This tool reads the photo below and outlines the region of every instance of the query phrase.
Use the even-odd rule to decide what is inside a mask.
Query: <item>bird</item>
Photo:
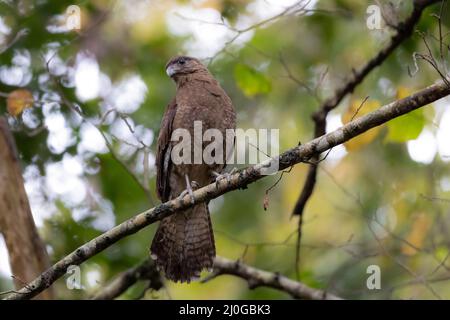
[[[234,132],[236,125],[236,115],[232,101],[204,64],[196,58],[187,56],[176,56],[168,61],[166,65],[166,74],[176,83],[176,92],[175,96],[168,105],[163,116],[157,142],[156,165],[156,180],[158,197],[163,202],[184,196],[187,190],[192,196],[192,187],[197,188],[207,185],[221,177],[220,173],[224,170],[230,150],[224,152],[223,161],[211,163],[174,163],[171,154],[176,144],[171,138],[174,131],[178,129],[184,129],[194,136],[194,122],[201,121],[203,130],[212,129],[218,129],[225,138],[227,129]],[[190,282],[199,278],[203,269],[212,270],[216,253],[214,237],[208,204],[203,202],[185,210],[166,217],[161,220],[150,247],[150,255],[155,260],[157,268],[164,272],[166,278],[175,282]],[[205,149],[205,141],[200,146]]]

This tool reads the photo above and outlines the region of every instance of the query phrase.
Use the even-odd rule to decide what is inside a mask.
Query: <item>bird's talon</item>
[[[217,188],[220,182],[220,180],[225,179],[227,180],[228,186],[231,182],[231,178],[233,174],[237,172],[237,168],[233,168],[230,172],[226,172],[222,174],[220,174],[216,172],[213,171],[212,174],[216,177],[215,180],[216,184],[216,188]]]
[[[195,203],[195,199],[192,188],[193,187],[189,188],[188,187],[188,192],[189,194],[191,199],[191,203],[193,204]]]
[[[199,188],[201,186],[195,181],[191,181],[191,186],[193,190],[195,190]]]
[[[191,203],[194,204],[195,202],[195,198],[193,192],[193,186],[195,189],[199,188],[199,184],[195,181],[190,181],[188,176],[186,173],[185,177],[186,181],[186,185],[187,189],[184,191],[187,191],[190,196],[191,200]]]
[[[178,200],[183,200],[184,197],[189,193],[188,190],[183,190],[185,191],[182,191],[178,197]]]

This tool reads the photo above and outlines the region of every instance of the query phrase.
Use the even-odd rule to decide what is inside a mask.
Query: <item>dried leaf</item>
[[[32,94],[29,90],[25,89],[18,89],[13,91],[8,95],[7,100],[7,109],[9,113],[13,116],[17,116],[21,114],[25,108],[27,108],[32,107],[32,106],[34,102]]]
[[[263,203],[263,207],[265,211],[268,209],[269,205],[269,197],[268,192],[266,192],[264,198]]]

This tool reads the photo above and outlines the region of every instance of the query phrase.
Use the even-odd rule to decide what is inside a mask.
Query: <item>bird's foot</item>
[[[181,200],[188,194],[189,194],[191,199],[191,203],[194,204],[195,202],[195,197],[192,191],[199,188],[199,184],[195,181],[190,181],[188,176],[186,173],[185,177],[186,181],[186,190],[185,190],[179,195],[178,199]]]
[[[188,190],[186,189],[187,190],[182,191],[177,198],[179,200],[183,200],[184,197],[188,194],[189,194]]]
[[[235,167],[229,172],[225,172],[221,174],[218,173],[214,171],[212,171],[213,176],[215,177],[216,187],[217,188],[221,180],[226,179],[228,184],[230,184],[231,180],[231,176],[239,170]]]

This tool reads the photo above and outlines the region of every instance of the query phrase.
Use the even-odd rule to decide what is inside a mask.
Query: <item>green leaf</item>
[[[423,109],[419,109],[414,111],[388,122],[387,126],[389,131],[385,141],[390,142],[407,142],[405,141],[416,139],[420,134],[425,125],[425,119]]]
[[[246,65],[242,64],[237,64],[234,69],[234,76],[237,84],[246,96],[252,97],[258,94],[264,94],[270,92],[271,88],[271,83],[268,77],[267,77],[262,73]]]

